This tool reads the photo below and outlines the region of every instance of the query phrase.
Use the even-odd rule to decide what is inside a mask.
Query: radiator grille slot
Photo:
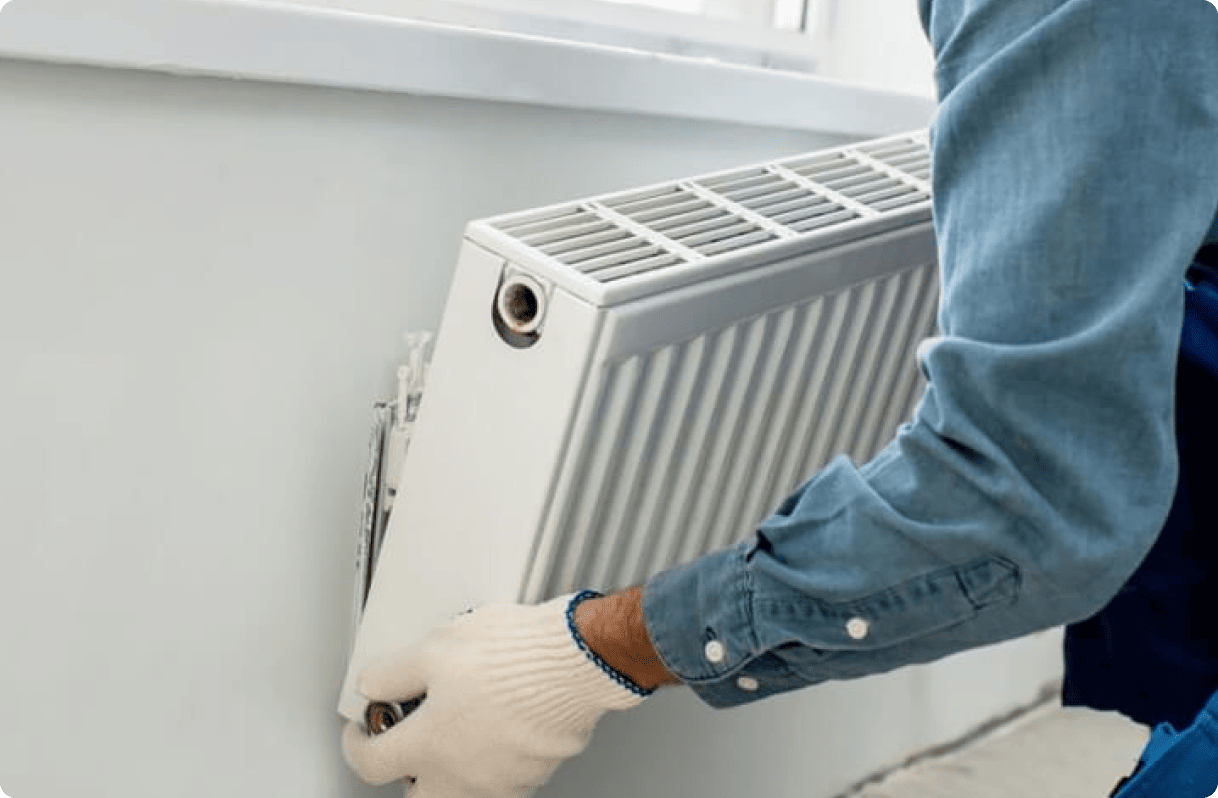
[[[860,218],[861,213],[846,208],[830,199],[824,192],[791,181],[769,168],[761,167],[755,169],[701,181],[701,185],[795,233],[805,233],[824,227]]]
[[[929,149],[925,146],[915,142],[898,140],[860,145],[858,152],[879,162],[885,166],[899,171],[922,183],[921,189],[928,200],[931,175],[931,159]]]
[[[705,197],[684,186],[673,186],[626,196],[605,202],[605,206],[636,223],[644,225],[670,242],[703,256],[709,256],[735,251],[751,245],[776,240],[778,236],[726,206]]]
[[[923,387],[915,356],[916,344],[933,330],[938,288],[936,265],[931,263],[836,293],[802,301],[740,324],[608,365],[585,439],[575,443],[580,455],[567,504],[556,509],[562,536],[554,551],[536,555],[528,583],[542,589],[536,600],[586,586],[609,590],[641,583],[658,571],[725,546],[749,534],[786,494],[835,456],[843,453],[860,463],[873,457],[910,415]]]
[[[606,280],[678,263],[682,259],[656,243],[604,218],[593,210],[578,207],[560,210],[540,217],[529,217],[499,228],[533,249],[579,271]]]
[[[931,159],[924,133],[897,137],[632,192],[595,198],[542,211],[490,219],[487,224],[539,255],[605,284],[634,279],[666,268],[711,260],[782,240],[825,235],[844,225],[923,211],[929,219]]]

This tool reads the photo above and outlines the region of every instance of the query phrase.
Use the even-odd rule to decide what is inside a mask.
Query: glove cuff
[[[582,639],[574,625],[574,607],[591,596],[569,593],[533,607],[514,605],[490,605],[456,621],[454,629],[466,624],[481,624],[489,633],[479,633],[478,645],[468,653],[473,660],[481,662],[497,696],[514,710],[522,721],[535,722],[550,727],[582,727],[590,724],[605,711],[630,709],[641,703],[646,693],[626,677],[599,660]]]
[[[616,684],[641,701],[654,693],[654,688],[648,689],[641,686],[628,676],[609,665],[589,646],[579,631],[575,619],[577,607],[584,601],[603,597],[602,593],[592,590],[585,590],[571,596],[566,608],[566,620],[570,636],[581,651],[586,655],[587,659]]]

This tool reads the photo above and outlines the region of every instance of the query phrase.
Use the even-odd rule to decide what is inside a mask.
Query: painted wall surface
[[[334,704],[344,665],[353,551],[371,401],[388,392],[405,329],[435,328],[466,219],[809,150],[832,142],[795,132],[0,61],[0,712],[0,786],[14,798],[395,795],[359,785],[340,760]],[[560,772],[550,798],[737,794],[762,787],[767,795],[821,798],[871,771],[1025,700],[1055,672],[1056,641],[1048,637],[863,682],[825,687],[732,713],[715,714],[677,690],[634,713],[608,720],[589,754]]]

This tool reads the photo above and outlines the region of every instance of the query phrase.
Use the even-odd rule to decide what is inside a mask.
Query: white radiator
[[[433,626],[470,606],[496,600],[533,602],[583,587],[607,590],[644,582],[651,574],[743,538],[795,487],[838,453],[864,462],[880,450],[910,413],[922,390],[914,348],[934,327],[938,295],[936,246],[931,223],[929,154],[924,133],[915,133],[692,179],[474,222],[467,229],[394,509],[341,696],[340,713],[359,720],[365,706],[352,681],[368,658],[413,642]]]

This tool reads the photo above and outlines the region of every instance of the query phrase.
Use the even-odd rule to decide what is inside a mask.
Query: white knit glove
[[[348,723],[343,736],[344,755],[355,772],[368,783],[384,784],[397,779],[414,778],[409,798],[526,798],[543,785],[562,762],[585,749],[597,721],[607,710],[625,710],[640,704],[645,693],[593,660],[573,630],[574,597],[565,596],[537,606],[490,605],[460,617],[430,633],[419,645],[368,665],[360,677],[359,690],[368,700],[401,702],[426,694],[420,708],[383,734],[370,738],[361,726]]]

